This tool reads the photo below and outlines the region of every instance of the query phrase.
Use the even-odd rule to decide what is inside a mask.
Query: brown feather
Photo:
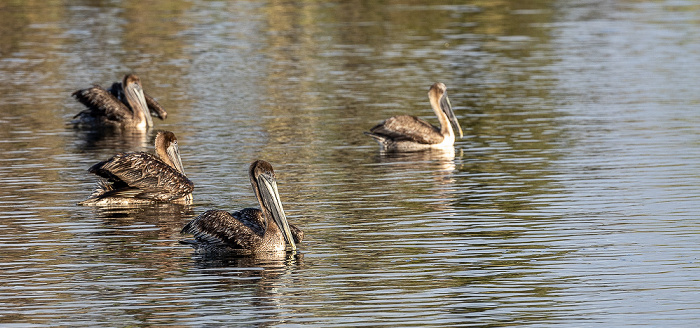
[[[188,223],[180,232],[193,234],[199,248],[206,250],[207,249],[223,247],[229,247],[233,249],[246,249],[250,250],[259,248],[262,245],[266,226],[264,218],[260,210],[248,208],[232,213],[220,210],[210,210],[205,212]]]
[[[164,120],[167,118],[167,113],[157,101],[146,93],[144,91],[144,96],[148,107],[150,111],[151,112],[156,114],[159,119]]]
[[[133,114],[131,110],[111,93],[100,86],[96,85],[95,87],[75,91],[72,95],[81,103],[89,108],[77,114],[74,118],[100,120],[100,123],[105,124],[117,125],[125,121],[133,119]]]
[[[172,201],[187,196],[193,191],[194,185],[187,177],[152,154],[141,152],[136,153],[120,153],[105,161],[93,165],[89,171],[113,183],[110,191],[94,198],[99,198],[119,196],[129,196],[157,201]]]
[[[438,144],[444,140],[444,136],[441,134],[440,129],[421,119],[415,116],[403,115],[392,117],[370,129],[371,134],[376,135],[384,139],[395,141],[410,141],[423,144]]]
[[[259,248],[263,242],[264,235],[267,223],[261,210],[253,208],[246,208],[232,213],[220,210],[211,210],[207,211],[191,221],[181,230],[182,234],[193,234],[195,239],[195,246],[202,250],[210,250],[223,247],[228,247],[234,249],[246,249],[250,250]],[[295,243],[299,243],[303,240],[304,232],[293,224],[289,224]]]

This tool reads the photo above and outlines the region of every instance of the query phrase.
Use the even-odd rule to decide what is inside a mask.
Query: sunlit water
[[[171,1],[31,2],[0,5],[0,246],[0,326],[401,326],[693,326],[700,322],[700,205],[700,79],[700,5],[690,1],[476,1],[471,4],[397,1],[360,3]],[[145,89],[169,111],[168,119],[155,124],[178,135],[185,170],[196,185],[194,207],[167,205],[114,209],[87,208],[75,205],[89,195],[97,180],[86,172],[87,167],[120,151],[151,151],[154,133],[98,136],[66,125],[81,108],[69,93],[95,83],[106,86],[130,71],[141,75]],[[307,233],[298,254],[249,258],[201,258],[179,242],[181,226],[207,208],[236,209],[257,205],[246,176],[248,164],[259,157],[274,164],[279,188],[289,219]],[[444,81],[465,133],[452,152],[384,156],[362,131],[395,114],[415,114],[437,124],[427,101],[427,89],[435,81]]]

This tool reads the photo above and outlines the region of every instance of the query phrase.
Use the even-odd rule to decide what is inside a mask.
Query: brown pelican
[[[144,152],[126,153],[120,153],[105,161],[93,165],[88,171],[107,180],[101,180],[98,187],[87,200],[80,203],[82,205],[117,205],[140,204],[158,202],[174,202],[192,204],[192,192],[194,185],[185,175],[179,153],[177,139],[173,133],[168,131],[160,131],[155,138],[155,147],[156,155]]]
[[[440,129],[415,116],[403,115],[392,117],[375,126],[365,133],[375,139],[380,145],[383,151],[415,151],[433,148],[453,147],[455,136],[452,123],[459,129],[460,139],[463,135],[462,130],[452,109],[444,84],[438,82],[431,86],[428,93],[430,103],[440,123]]]
[[[82,111],[73,118],[76,125],[105,126],[113,127],[145,129],[151,127],[153,124],[149,110],[154,112],[161,119],[168,117],[165,111],[154,99],[143,92],[140,80],[135,74],[128,74],[124,78],[122,83],[116,82],[107,90],[97,85],[90,88],[75,91],[72,95],[80,102],[89,108]]]
[[[183,240],[182,243],[190,244],[198,250],[205,252],[230,252],[236,254],[244,254],[264,252],[279,252],[287,249],[296,250],[296,244],[303,240],[303,231],[288,222],[279,197],[274,171],[270,163],[258,159],[250,165],[249,172],[250,181],[261,209],[247,208],[231,213],[220,210],[211,210],[207,211],[191,221],[182,229],[181,233],[194,234],[194,240]]]

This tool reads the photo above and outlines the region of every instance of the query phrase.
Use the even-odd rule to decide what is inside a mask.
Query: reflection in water
[[[0,1],[0,114],[0,244],[4,252],[0,270],[0,326],[294,326],[526,326],[585,325],[618,326],[659,321],[690,327],[698,322],[697,240],[698,154],[697,147],[698,43],[698,5],[691,1],[556,1],[476,0],[469,3],[422,1],[276,1],[129,0],[108,2]],[[188,172],[197,185],[194,207],[163,204],[153,208],[92,209],[75,206],[95,185],[86,168],[121,151],[150,151],[155,131],[130,136],[69,130],[65,125],[82,107],[69,96],[74,89],[131,72],[148,76],[148,89],[171,114],[160,126],[187,140]],[[309,233],[302,259],[203,259],[179,243],[181,226],[214,204],[231,203],[236,209],[256,204],[249,189],[228,190],[226,185],[247,185],[244,166],[259,157],[278,165],[288,216]],[[456,141],[457,154],[378,154],[376,144],[361,132],[405,107],[429,122],[433,117],[420,90],[437,80],[445,82],[466,138]]]
[[[377,156],[377,160],[383,163],[408,162],[435,161],[445,165],[444,170],[454,169],[454,163],[456,152],[455,147],[447,147],[445,148],[441,148],[412,152],[388,152],[380,151]],[[463,149],[459,149],[460,158],[464,153]]]
[[[293,252],[263,252],[245,256],[229,254],[227,255],[223,254],[199,253],[193,256],[193,261],[196,268],[203,269],[228,268],[232,267],[257,269],[258,272],[245,271],[253,274],[242,273],[242,277],[263,273],[268,278],[279,276],[284,272],[286,268],[299,267],[303,262],[304,255],[295,251]],[[216,270],[208,270],[205,272],[216,272]]]
[[[117,152],[144,150],[148,149],[152,145],[151,138],[155,136],[152,132],[141,130],[102,129],[90,129],[86,130],[74,130],[74,146],[75,150],[86,153],[99,152],[109,154],[113,154]]]
[[[404,172],[413,170],[417,167],[425,165],[429,167],[428,172],[436,184],[440,186],[438,199],[446,199],[449,203],[449,198],[446,193],[454,192],[455,182],[454,174],[456,169],[455,160],[455,147],[445,148],[432,149],[424,151],[403,153],[391,152],[380,152],[377,158],[378,162],[387,165],[385,169],[395,170],[398,172]],[[463,150],[459,148],[460,158],[463,156]]]
[[[196,256],[191,260],[193,268],[188,270],[188,276],[189,282],[186,287],[194,294],[204,296],[195,298],[192,309],[183,314],[192,315],[195,325],[201,325],[208,322],[216,323],[233,320],[238,324],[257,322],[265,326],[276,323],[285,324],[290,313],[287,308],[293,305],[293,298],[285,290],[303,288],[303,280],[299,279],[299,274],[303,274],[304,264],[303,255],[295,252],[287,253],[276,253],[258,254],[254,256],[236,257],[218,257],[212,258]],[[224,312],[215,309],[220,301],[227,305]],[[240,312],[249,312],[254,313],[254,318],[242,317]],[[211,305],[213,306],[197,306],[197,304]],[[206,291],[205,295],[201,293]]]
[[[114,228],[125,227],[132,227],[135,225],[145,225],[157,228],[156,233],[161,235],[162,239],[171,239],[173,231],[178,233],[183,223],[194,217],[194,208],[190,205],[167,203],[158,203],[142,206],[118,207],[101,207],[89,208],[95,213],[95,217],[101,219],[106,227],[108,227],[116,234],[122,233],[125,231],[113,230]],[[152,238],[156,236],[143,236],[147,238]]]
[[[426,211],[434,213],[449,213],[454,211],[454,205],[458,202],[455,196],[458,192],[457,182],[455,178],[456,169],[455,158],[455,147],[432,149],[426,151],[403,153],[388,153],[380,152],[378,159],[379,163],[385,164],[383,170],[389,169],[399,172],[404,172],[404,176],[422,175],[426,175],[433,181],[426,187],[432,191],[423,196],[425,200],[430,200],[430,202],[426,202]],[[459,157],[463,157],[463,151],[459,148]],[[405,172],[412,172],[407,174]]]

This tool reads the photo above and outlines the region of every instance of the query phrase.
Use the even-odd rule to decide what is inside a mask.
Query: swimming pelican
[[[186,224],[181,233],[194,234],[194,240],[183,240],[182,243],[191,245],[200,251],[209,252],[255,253],[264,252],[279,252],[287,249],[296,250],[296,243],[300,243],[303,238],[303,232],[298,228],[287,221],[278,192],[275,175],[271,164],[265,161],[257,160],[250,165],[249,172],[250,181],[261,209],[247,208],[231,213],[221,210],[209,210]]]
[[[440,129],[415,116],[403,115],[392,117],[375,126],[365,133],[375,139],[380,145],[383,151],[415,151],[433,148],[453,147],[455,136],[452,123],[458,128],[460,137],[463,137],[462,130],[452,109],[446,90],[445,84],[437,82],[431,86],[428,93],[430,103],[440,123]]]
[[[73,118],[76,125],[107,126],[112,127],[146,129],[153,125],[149,110],[155,113],[161,120],[167,118],[167,113],[154,99],[143,92],[140,79],[135,74],[128,74],[123,79],[123,83],[115,82],[107,91],[97,84],[91,88],[78,90],[72,94],[78,101],[89,108],[82,111]]]
[[[159,202],[173,202],[191,204],[194,185],[186,176],[184,171],[179,153],[177,139],[173,133],[168,131],[160,131],[155,138],[155,147],[156,155],[144,152],[120,153],[105,161],[93,165],[88,171],[106,179],[100,181],[98,187],[87,200],[80,203],[82,205],[117,205],[140,204]]]

